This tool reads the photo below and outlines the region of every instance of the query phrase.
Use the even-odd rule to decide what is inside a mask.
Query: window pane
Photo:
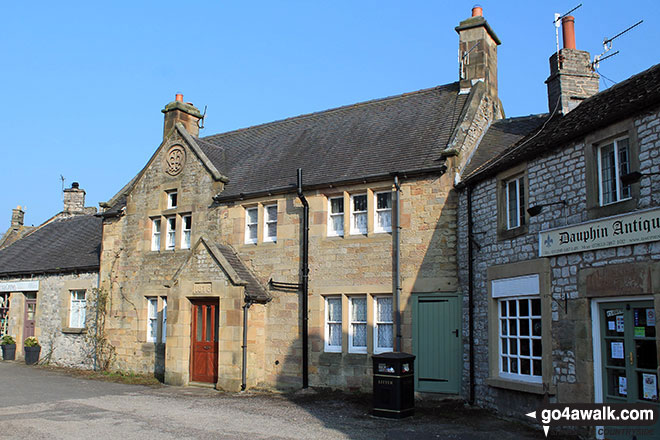
[[[525,199],[524,178],[519,178],[518,181],[518,185],[519,195],[518,202],[519,208],[518,213],[519,215],[518,226],[525,224]]]
[[[507,310],[506,301],[502,301],[500,302],[501,310],[501,315],[502,317],[506,317],[507,315]]]
[[[521,369],[520,373],[526,375],[530,375],[531,373],[531,369],[530,360],[528,359],[520,359],[520,365]]]
[[[513,355],[514,355],[518,354],[517,339],[512,339],[509,339],[509,353]]]
[[[524,316],[529,316],[529,300],[527,299],[522,299],[524,300],[519,300],[519,316],[523,317]]]
[[[251,241],[256,241],[257,239],[257,225],[255,224],[248,226],[248,236]]]
[[[515,300],[510,300],[512,301],[508,301],[509,309],[509,316],[515,317],[517,314],[517,301]]]
[[[352,321],[359,321],[366,322],[367,315],[366,298],[351,298],[352,304],[351,311],[351,315]]]
[[[343,197],[339,198],[332,198],[330,201],[331,209],[331,213],[334,214],[343,213],[344,211],[344,202]]]
[[[504,356],[502,358],[502,371],[506,373],[507,372],[509,371],[509,366],[508,357]]]
[[[206,305],[206,341],[209,342],[213,340],[213,335],[212,316],[212,307]]]
[[[270,222],[276,222],[277,220],[277,207],[276,205],[272,205],[267,207],[266,206],[266,211],[267,221]]]
[[[392,297],[383,297],[381,298],[377,298],[377,320],[380,322],[392,322]]]
[[[541,314],[541,303],[540,299],[531,299],[532,311],[532,315],[535,316],[540,316]]]
[[[538,376],[542,376],[542,365],[541,360],[533,360],[533,375]]]
[[[247,210],[248,223],[251,224],[256,224],[257,222],[258,216],[258,212],[256,208],[251,208]]]
[[[510,335],[515,336],[518,334],[517,329],[517,320],[515,319],[509,319],[509,327]]]
[[[328,338],[328,345],[335,346],[341,346],[342,336],[341,324],[340,323],[336,324],[328,324],[328,331],[329,333]]]
[[[521,337],[520,342],[520,354],[523,356],[530,356],[530,340],[528,339],[522,339]]]
[[[622,139],[617,141],[618,154],[619,162],[619,177],[628,174],[630,170],[628,140],[629,139]],[[625,199],[630,197],[630,184],[626,185],[619,181],[620,186],[620,190],[619,199]]]
[[[518,205],[517,192],[517,181],[512,181],[507,183],[507,191],[508,213],[508,229],[514,228],[518,226],[517,220],[518,216],[517,209]]]
[[[329,321],[341,321],[341,298],[327,298],[328,318]]]
[[[615,167],[614,144],[610,144],[600,148],[601,164],[601,184],[602,204],[607,204],[616,201]]]
[[[353,334],[352,343],[353,347],[366,347],[367,332],[367,328],[366,324],[353,324]]]
[[[339,214],[341,215],[335,215],[331,217],[332,226],[332,231],[333,231],[335,235],[343,235],[344,231],[344,219],[343,214]]]
[[[203,319],[203,314],[202,306],[197,306],[196,329],[196,339],[199,343],[200,342],[202,341]]]
[[[378,324],[377,337],[377,344],[379,348],[391,348],[393,344],[393,324]]]
[[[507,339],[505,338],[501,338],[501,347],[503,355],[508,353],[508,348]]]
[[[377,196],[377,209],[391,209],[392,207],[392,202],[391,193],[378,193]]]
[[[275,238],[277,235],[277,223],[269,223],[267,226],[267,236],[271,238]]]
[[[532,340],[533,353],[532,351],[533,356],[537,357],[541,357],[542,356],[542,352],[541,347],[542,349],[542,344],[540,339],[533,339],[535,340]]]
[[[366,211],[367,209],[367,196],[365,195],[357,195],[353,196],[353,202],[354,206],[353,209],[355,212]]]
[[[377,223],[378,221],[377,227],[381,230],[385,230],[390,231],[391,229],[391,211],[385,211],[383,212],[378,212],[377,215]]]
[[[535,336],[541,336],[541,320],[539,319],[534,319],[532,322],[532,334]]]
[[[353,215],[354,223],[354,230],[358,232],[365,233],[367,232],[367,217],[366,213],[357,213]]]

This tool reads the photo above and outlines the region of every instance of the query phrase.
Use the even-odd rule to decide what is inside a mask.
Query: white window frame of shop
[[[342,296],[327,296],[325,299],[325,325],[324,352],[342,352]],[[331,344],[330,333],[330,327],[339,328],[339,344]],[[330,308],[330,303],[338,304],[339,310],[339,320],[331,319]]]
[[[192,219],[192,215],[182,215],[182,224],[181,245],[181,249],[190,249],[191,245],[191,237]]]
[[[171,191],[167,192],[167,209],[170,209],[177,208],[178,204],[178,192],[176,191]]]
[[[534,383],[543,383],[543,364],[542,360],[543,346],[542,335],[543,329],[542,304],[540,293],[540,279],[538,274],[493,280],[491,284],[492,297],[496,300],[498,323],[498,370],[500,378]],[[528,360],[530,364],[530,374],[522,374],[521,360]],[[520,301],[526,301],[528,313],[520,316]],[[539,302],[539,314],[533,314],[532,300]],[[539,341],[541,345],[538,355],[534,355],[534,341]],[[527,341],[529,349],[528,355],[522,355],[521,348]],[[517,372],[511,373],[511,359],[516,359],[516,366]],[[527,335],[521,335],[521,323],[527,324]],[[538,331],[538,335],[534,335],[534,322],[540,323],[541,327]],[[515,314],[512,314],[510,304],[514,300],[516,307]],[[535,360],[541,368],[537,375],[534,367]],[[515,323],[515,335],[511,334],[511,322]],[[503,303],[506,303],[506,315],[503,315]],[[503,362],[506,357],[507,369],[503,369]],[[511,349],[513,340],[514,354]],[[507,345],[505,350],[503,340]]]
[[[147,342],[156,342],[158,338],[158,297],[147,297]]]
[[[151,251],[159,251],[161,244],[161,218],[153,218],[152,221],[152,236]]]
[[[382,191],[380,192],[374,192],[374,232],[379,233],[388,233],[392,231],[392,191]],[[389,207],[379,208],[379,196],[385,196],[384,199],[389,201]],[[382,226],[385,219],[389,219],[388,226]]]
[[[176,216],[172,216],[170,217],[166,217],[166,224],[167,228],[166,235],[166,250],[171,250],[175,249],[176,243]]]
[[[70,305],[69,328],[85,328],[86,316],[86,290],[70,290]]]
[[[328,229],[327,236],[344,236],[344,196],[339,196],[337,197],[328,197]],[[341,201],[341,211],[335,211],[333,205],[333,201]],[[341,227],[334,227],[340,225],[335,225],[335,220],[340,218]]]
[[[597,147],[598,177],[598,183],[599,201],[600,207],[630,199],[632,196],[632,189],[630,184],[624,185],[621,181],[621,176],[630,172],[631,165],[630,148],[630,142],[628,137],[622,137]],[[614,160],[608,170],[613,171],[612,181],[614,194],[605,191],[605,173],[603,161],[604,159],[603,154],[604,148],[610,148],[611,146]],[[626,169],[621,171],[621,153],[624,152],[626,157],[625,164]]]
[[[393,310],[393,300],[392,296],[374,296],[374,339],[374,354],[392,351],[393,347],[394,328],[393,327],[393,318],[391,313],[389,317],[385,316],[381,317],[379,306],[382,302],[389,301],[391,305],[389,310]],[[380,340],[379,335],[382,328],[387,327],[391,328],[391,332],[392,338],[387,346],[383,346],[379,345]]]
[[[245,244],[256,244],[258,240],[258,207],[245,207]],[[251,213],[254,213],[254,220],[252,221],[251,217]],[[254,235],[254,237],[251,236]]]
[[[349,327],[348,350],[349,353],[367,353],[368,314],[367,310],[368,304],[367,295],[361,295],[359,296],[349,296]],[[359,326],[365,328],[364,332],[365,338],[364,345],[354,346],[355,333],[355,328]],[[364,320],[354,317],[355,303],[357,301],[364,301]]]
[[[525,223],[525,181],[524,176],[519,176],[505,181],[506,205],[505,209],[507,221],[507,229],[514,229],[523,226]],[[515,191],[514,200],[511,199],[512,195],[511,190]],[[515,201],[515,206],[510,205]]]
[[[362,193],[358,194],[352,194],[350,197],[350,214],[351,218],[350,229],[350,234],[355,235],[366,235],[368,232],[368,197],[366,193]],[[365,206],[364,210],[356,210],[355,208],[356,198],[364,197]],[[357,228],[357,218],[364,218],[364,228]]]
[[[271,204],[267,205],[264,205],[264,227],[263,242],[277,242],[277,218],[278,214],[277,209],[277,204]],[[274,231],[275,232],[271,231],[271,227],[274,227]]]

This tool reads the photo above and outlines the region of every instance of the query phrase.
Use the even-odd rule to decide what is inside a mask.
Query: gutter
[[[447,167],[444,163],[442,165],[421,169],[414,169],[368,175],[358,178],[353,178],[309,185],[305,186],[307,190],[319,189],[344,185],[365,183],[392,179],[393,174],[400,175],[406,177],[435,173],[445,174]],[[286,194],[297,192],[297,186],[289,185],[291,186],[279,187],[247,193],[241,193],[236,195],[222,196],[221,193],[213,196],[213,200],[218,203],[238,201],[252,198]]]
[[[401,226],[400,217],[400,202],[401,188],[398,176],[394,175],[395,197],[394,203],[395,213],[395,223],[393,228],[394,234],[393,238],[394,244],[393,256],[394,262],[394,293],[395,335],[394,352],[400,352],[402,336],[401,331],[401,317],[400,300],[401,292],[400,261]]]
[[[241,387],[241,391],[244,391],[246,388],[247,364],[247,346],[248,324],[248,311],[250,307],[253,303],[252,300],[246,298],[245,303],[243,306],[243,333],[242,356],[242,366]]]
[[[22,271],[12,272],[0,273],[0,280],[4,277],[22,276],[31,275],[63,274],[64,273],[89,272],[100,272],[100,266],[83,266],[85,267],[67,268],[59,268],[43,270],[35,271]]]
[[[472,207],[472,186],[467,186],[467,212],[468,258],[468,309],[469,331],[469,401],[470,405],[474,405],[475,399],[475,377],[474,354],[475,350],[474,343],[474,290],[473,286],[474,282],[473,251],[473,240]]]

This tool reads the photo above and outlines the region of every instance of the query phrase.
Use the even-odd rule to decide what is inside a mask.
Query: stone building
[[[464,295],[465,364],[463,392],[478,404],[520,417],[536,408],[546,392],[554,402],[658,403],[658,323],[655,318],[660,302],[660,64],[598,93],[598,77],[591,69],[588,53],[566,46],[550,58],[551,74],[548,80],[549,114],[497,121],[491,125],[475,155],[461,176],[458,233],[460,277]]]
[[[42,347],[41,360],[59,365],[91,368],[95,362],[92,336],[95,330],[95,304],[102,230],[102,220],[94,214],[97,209],[84,206],[85,193],[75,182],[72,187],[64,190],[64,210],[27,234],[0,249],[0,333],[14,336],[20,348],[27,336],[37,336]],[[12,219],[12,225],[23,222],[23,212],[19,209],[14,209]],[[17,348],[17,357],[23,357],[23,349]]]
[[[476,7],[472,16],[456,27],[462,56],[460,81],[433,88],[347,106],[206,137],[199,137],[199,110],[179,96],[165,107],[164,139],[142,171],[105,206],[101,263],[101,286],[112,298],[107,322],[111,341],[117,351],[116,368],[153,372],[171,384],[210,383],[227,390],[258,386],[285,389],[307,385],[359,389],[371,388],[371,354],[398,349],[418,355],[417,391],[456,393],[460,392],[461,314],[456,257],[457,199],[453,186],[456,170],[464,166],[489,123],[503,114],[497,93],[497,37]],[[308,267],[305,263],[305,204],[308,208]],[[301,190],[298,194],[297,170],[302,169]],[[300,294],[307,277],[308,296]]]

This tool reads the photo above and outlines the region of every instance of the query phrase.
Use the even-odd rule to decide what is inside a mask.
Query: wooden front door
[[[461,346],[460,327],[461,307],[460,298],[456,295],[430,294],[419,294],[414,296],[413,309],[413,352],[416,356],[416,367],[415,382],[416,390],[421,392],[458,393],[460,386],[461,358]]]
[[[193,300],[192,316],[191,343],[192,351],[191,374],[191,381],[213,383],[217,383],[218,373],[218,302],[211,300]]]
[[[36,303],[36,298],[27,297],[25,300],[24,328],[23,335],[23,341],[27,338],[35,335],[35,325]]]

